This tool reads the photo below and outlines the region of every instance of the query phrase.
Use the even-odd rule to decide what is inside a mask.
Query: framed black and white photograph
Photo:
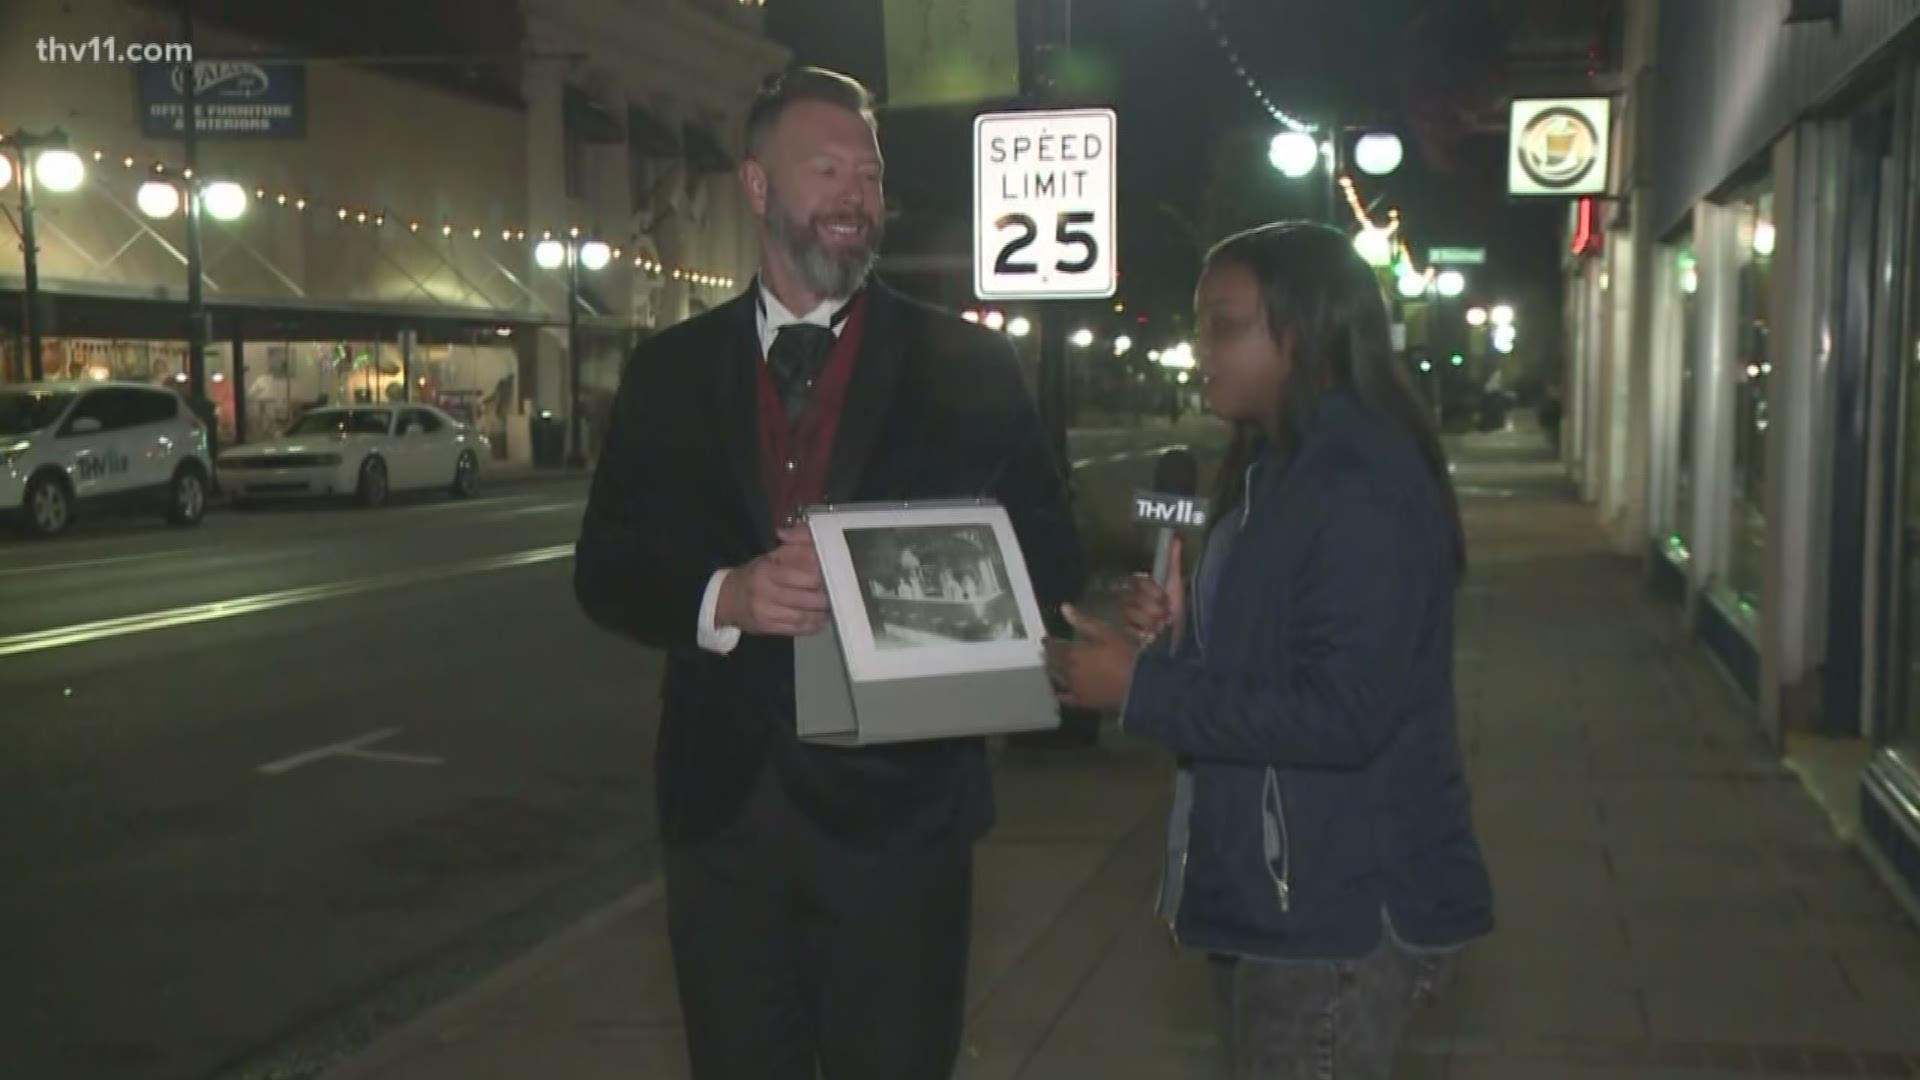
[[[872,681],[1028,667],[1043,662],[1044,627],[1023,557],[1005,511],[994,504],[910,508],[850,507],[809,514],[851,679]]]

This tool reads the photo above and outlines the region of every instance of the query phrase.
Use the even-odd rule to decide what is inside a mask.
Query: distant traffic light
[[[1451,362],[1453,366],[1458,367],[1464,366],[1465,360],[1464,356],[1459,353],[1454,353],[1451,357]]]

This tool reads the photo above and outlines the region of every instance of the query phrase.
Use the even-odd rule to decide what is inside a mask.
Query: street
[[[303,505],[213,513],[198,531],[170,531],[143,519],[87,522],[60,542],[0,541],[0,726],[0,798],[0,953],[15,976],[0,992],[0,1075],[38,1080],[306,1075],[648,876],[653,865],[650,769],[660,658],[599,632],[579,614],[570,591],[571,550],[586,492],[582,480],[558,479],[501,488],[473,501],[411,500],[382,511]],[[1162,428],[1136,433],[1075,433],[1082,496],[1120,505],[1151,473],[1150,450],[1180,436]]]

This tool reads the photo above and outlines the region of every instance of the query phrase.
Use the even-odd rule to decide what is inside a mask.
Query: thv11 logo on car
[[[118,450],[107,450],[99,452],[90,452],[80,457],[75,464],[75,472],[81,480],[95,480],[126,473],[130,467],[130,461],[125,452]]]

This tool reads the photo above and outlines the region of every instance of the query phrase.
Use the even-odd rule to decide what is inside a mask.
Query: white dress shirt
[[[757,282],[757,326],[763,363],[768,356],[780,330],[789,325],[810,324],[829,328],[838,338],[847,321],[839,316],[846,307],[845,301],[825,300],[804,316],[795,315],[761,282]],[[717,607],[722,586],[730,570],[722,568],[710,578],[699,613],[696,640],[701,649],[727,655],[737,646],[742,632],[738,627],[716,627]]]

